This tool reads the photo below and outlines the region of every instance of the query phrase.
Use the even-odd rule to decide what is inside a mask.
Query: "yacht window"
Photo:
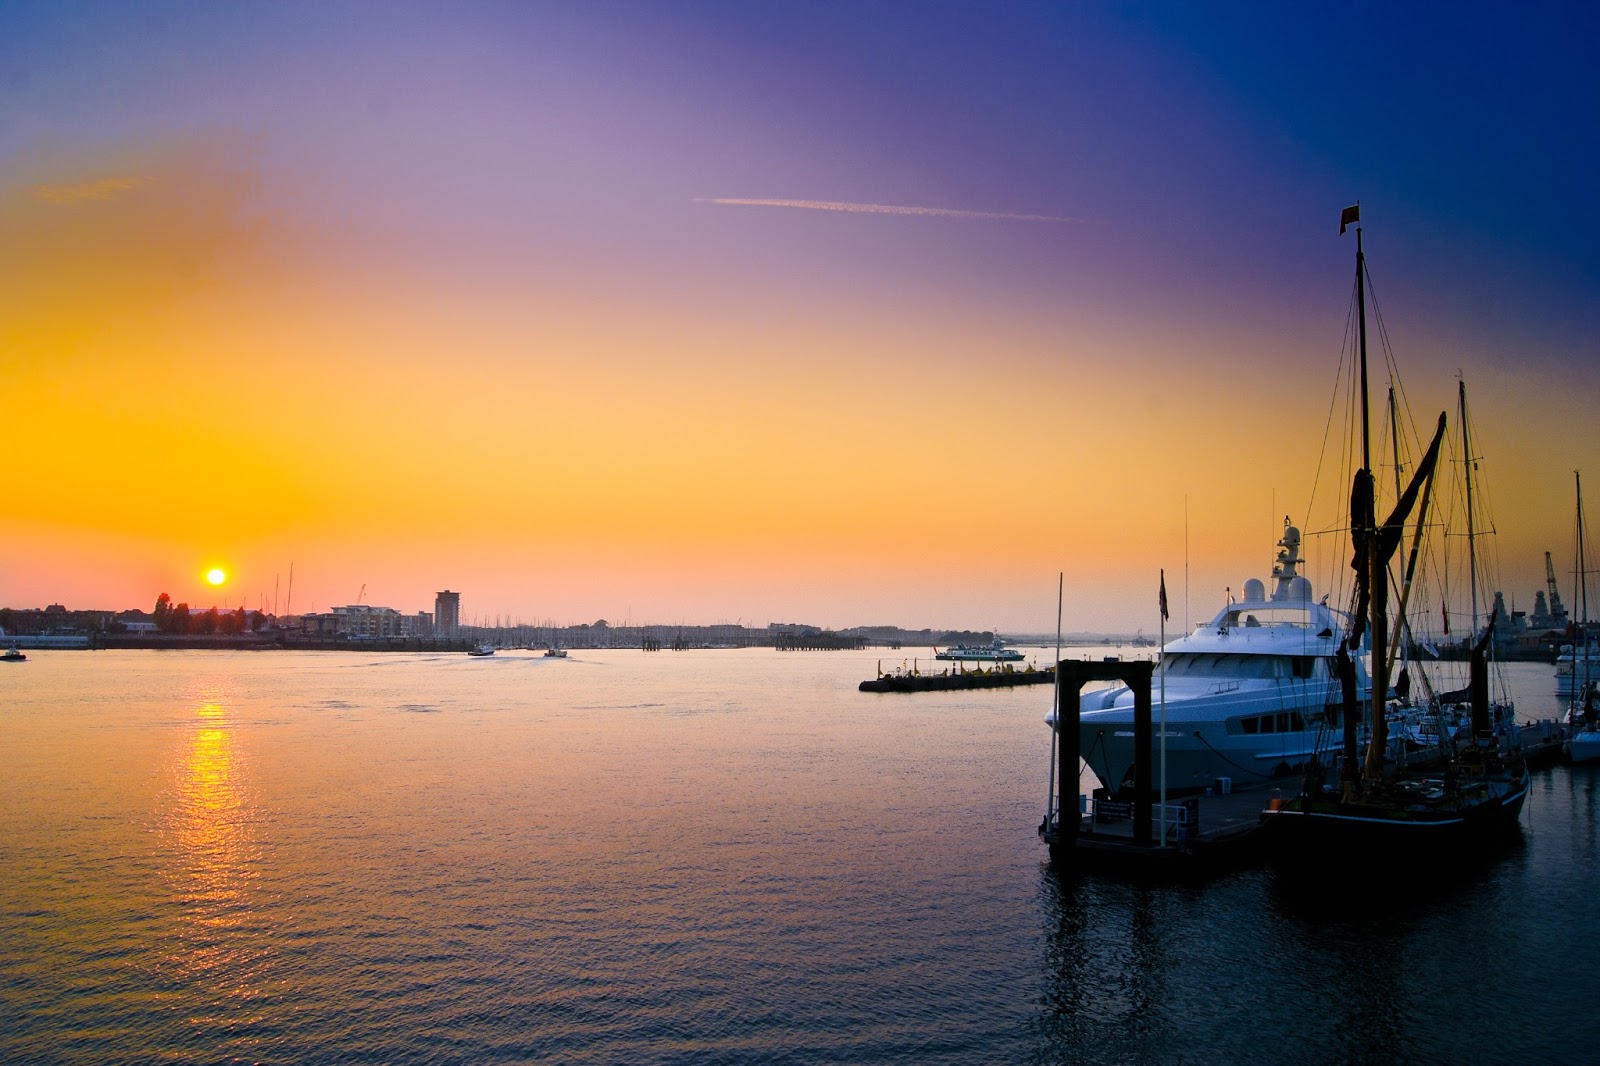
[[[1255,734],[1259,732],[1259,719],[1252,717],[1247,717],[1240,720],[1243,734]]]
[[[1264,679],[1273,677],[1278,672],[1275,668],[1278,657],[1255,655],[1235,655],[1227,657],[1231,660],[1229,672],[1232,676],[1243,678],[1257,678]]]
[[[1315,656],[1293,656],[1290,660],[1293,677],[1300,679],[1309,679],[1315,676]]]

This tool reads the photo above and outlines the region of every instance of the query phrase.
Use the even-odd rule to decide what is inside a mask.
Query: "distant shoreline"
[[[345,639],[244,635],[208,635],[92,634],[86,650],[225,650],[288,651],[305,650],[445,652],[464,652],[475,646],[475,642],[466,639],[392,638],[354,641]]]
[[[351,640],[343,638],[245,634],[115,634],[97,633],[78,638],[85,643],[61,644],[58,638],[18,635],[0,638],[0,642],[15,642],[24,650],[57,651],[101,650],[213,650],[407,652],[464,653],[479,644],[479,639],[453,638],[386,638]],[[1062,640],[1062,647],[1101,647],[1129,645],[1129,637],[1076,635]],[[587,645],[562,642],[571,650],[640,650],[640,644]],[[922,645],[894,647],[888,643],[867,643],[858,650],[925,651]],[[1050,648],[1055,640],[1030,637],[1008,642],[1011,646]],[[501,650],[542,650],[542,645],[496,646]],[[677,650],[702,650],[703,646],[690,643]],[[746,646],[772,649],[774,644],[752,644]]]

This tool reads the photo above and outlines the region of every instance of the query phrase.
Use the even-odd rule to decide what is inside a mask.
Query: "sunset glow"
[[[461,589],[464,619],[800,622],[1054,630],[1056,573],[1065,572],[1067,629],[1154,629],[1155,573],[1184,574],[1198,616],[1249,577],[1267,577],[1284,515],[1306,522],[1347,317],[1354,239],[1335,234],[1340,209],[1360,199],[1379,304],[1418,411],[1449,407],[1459,370],[1472,386],[1507,598],[1525,609],[1544,582],[1543,552],[1571,572],[1571,469],[1600,469],[1595,417],[1600,229],[1587,178],[1595,141],[1584,33],[1543,20],[1389,14],[1433,38],[1329,42],[1323,16],[1285,12],[1271,31],[1244,14],[1071,5],[925,14],[921,7],[648,5],[595,9],[485,3],[445,9],[279,4],[99,9],[92,19],[23,4],[0,16],[0,356],[12,446],[0,605],[149,610],[157,595],[208,604],[193,563],[213,550],[229,562],[231,602],[269,608],[292,585],[295,612],[355,602],[431,611],[436,590]],[[1495,56],[1541,57],[1486,80],[1487,39]],[[1348,85],[1352,51],[1368,81]]]

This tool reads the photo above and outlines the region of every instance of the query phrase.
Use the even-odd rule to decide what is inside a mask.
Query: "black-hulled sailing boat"
[[[1273,801],[1262,815],[1264,825],[1286,851],[1335,859],[1343,855],[1429,856],[1484,847],[1514,829],[1528,790],[1528,773],[1517,746],[1514,720],[1510,723],[1504,748],[1490,713],[1487,657],[1496,623],[1493,617],[1470,654],[1471,734],[1443,762],[1419,771],[1386,763],[1388,721],[1386,712],[1393,653],[1388,630],[1388,567],[1421,495],[1416,525],[1419,540],[1447,418],[1442,412],[1432,443],[1387,519],[1378,521],[1371,454],[1367,380],[1366,275],[1358,208],[1352,207],[1341,216],[1341,235],[1349,222],[1357,223],[1356,286],[1360,366],[1362,467],[1353,478],[1350,521],[1356,589],[1349,630],[1341,652],[1345,714],[1339,781],[1329,781],[1329,767],[1313,759],[1297,796]],[[1363,760],[1359,751],[1357,726],[1361,713],[1353,660],[1365,638],[1371,651],[1368,747]]]

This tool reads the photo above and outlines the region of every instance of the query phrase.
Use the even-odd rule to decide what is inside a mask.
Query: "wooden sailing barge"
[[[1493,615],[1470,656],[1470,736],[1456,739],[1442,764],[1424,771],[1390,767],[1385,760],[1388,733],[1387,698],[1398,640],[1390,641],[1389,568],[1414,508],[1417,512],[1412,550],[1400,599],[1396,636],[1404,618],[1405,598],[1423,528],[1447,416],[1442,412],[1431,446],[1387,518],[1378,522],[1372,460],[1367,381],[1366,271],[1357,208],[1349,208],[1340,223],[1356,222],[1356,295],[1359,332],[1362,468],[1355,474],[1351,496],[1352,567],[1356,573],[1356,600],[1340,661],[1344,680],[1343,750],[1336,782],[1320,759],[1310,762],[1298,795],[1273,802],[1261,816],[1272,850],[1290,857],[1334,863],[1385,856],[1396,862],[1464,855],[1493,846],[1515,831],[1530,782],[1514,722],[1494,722],[1488,692],[1488,651],[1494,629]],[[1371,650],[1368,744],[1364,756],[1358,750],[1358,724],[1362,709],[1354,675],[1353,658],[1365,637]],[[1468,479],[1472,465],[1462,386],[1462,434]],[[1469,556],[1471,552],[1471,484],[1467,486]]]

